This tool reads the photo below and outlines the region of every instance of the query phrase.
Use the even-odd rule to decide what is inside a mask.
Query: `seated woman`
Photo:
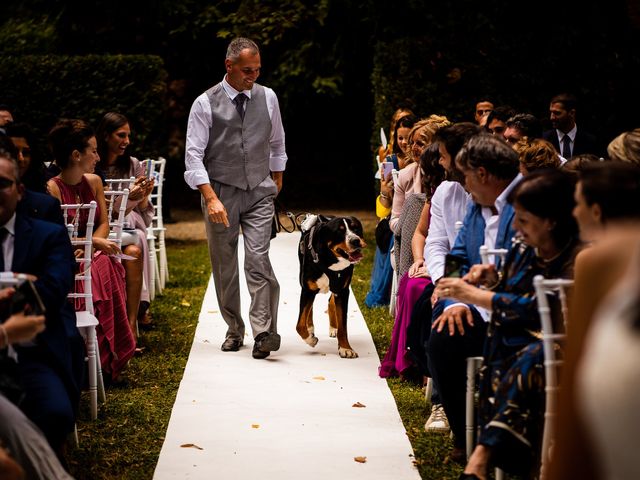
[[[422,172],[421,178],[423,195],[412,194],[408,197],[403,213],[400,217],[400,245],[396,242],[396,248],[402,245],[401,250],[396,257],[396,267],[400,274],[397,296],[397,304],[395,320],[391,343],[381,363],[379,370],[380,377],[385,378],[396,376],[407,376],[409,369],[415,365],[415,360],[407,349],[408,335],[408,327],[414,304],[430,280],[423,267],[413,267],[418,264],[422,266],[424,262],[424,246],[428,224],[428,207],[431,197],[437,186],[444,178],[444,171],[438,162],[439,156],[439,149],[437,144],[432,144],[421,154],[419,168]],[[426,210],[427,215],[421,215]],[[414,241],[418,233],[418,240]],[[405,233],[405,224],[408,228]],[[404,254],[405,249],[409,254]]]
[[[389,305],[393,275],[391,263],[391,249],[393,245],[393,233],[389,226],[389,219],[393,198],[393,190],[394,186],[391,173],[385,176],[381,168],[381,175],[380,194],[376,200],[376,214],[380,220],[376,232],[376,249],[369,290],[365,298],[365,304],[370,307]],[[411,129],[418,119],[413,115],[401,116],[397,122],[394,131],[393,142],[394,154],[388,157],[387,161],[393,161],[395,170],[400,170],[408,164],[408,137]]]
[[[105,196],[101,178],[92,173],[99,159],[96,138],[93,130],[84,120],[66,119],[58,122],[50,131],[48,140],[57,164],[61,170],[59,174],[48,181],[49,193],[65,204],[88,203],[95,200],[98,205],[93,236],[93,246],[96,251],[91,264],[93,301],[98,322],[97,335],[103,373],[110,375],[111,379],[117,381],[120,374],[135,351],[135,340],[128,321],[126,305],[126,291],[123,265],[113,256],[121,253],[113,241],[108,240],[109,226]],[[79,222],[79,231],[86,229],[86,218],[81,217],[68,220]]]
[[[146,238],[146,229],[151,223],[155,209],[148,198],[154,186],[153,179],[147,179],[144,175],[144,168],[140,161],[128,153],[129,140],[131,131],[128,119],[124,115],[114,112],[106,113],[97,128],[96,135],[101,167],[106,179],[119,179],[135,177],[136,181],[129,194],[125,222],[138,233],[129,245],[124,242],[122,248],[124,253],[135,258],[135,260],[123,260],[126,275],[128,319],[132,330],[136,335],[136,321],[140,318],[140,326],[147,326],[151,323],[147,315],[150,302],[150,297],[148,287],[153,280]]]
[[[537,275],[556,278],[572,278],[575,257],[582,247],[576,223],[572,216],[574,181],[570,174],[557,170],[539,170],[523,178],[510,194],[509,199],[515,210],[514,226],[519,233],[506,258],[503,271],[498,273],[493,265],[474,265],[463,278],[442,278],[435,289],[437,295],[481,306],[492,311],[480,376],[479,416],[480,432],[478,443],[461,477],[485,479],[490,464],[501,468],[507,472],[527,477],[537,471],[542,434],[544,403],[544,375],[540,320],[537,309],[533,279]]]
[[[604,384],[631,385],[635,384],[624,378],[625,370],[614,368],[607,372],[608,379],[601,378],[602,391],[588,393],[594,397],[586,400],[578,381],[587,363],[602,360],[595,355],[601,333],[591,333],[600,318],[614,333],[618,328],[626,330],[624,334],[630,342],[636,333],[624,319],[637,307],[626,312],[619,310],[637,297],[632,292],[614,308],[598,313],[607,296],[613,294],[616,284],[628,282],[633,289],[638,266],[636,257],[640,220],[640,167],[635,162],[619,161],[590,162],[581,167],[575,193],[576,203],[574,214],[579,225],[582,240],[591,244],[576,257],[574,303],[569,313],[571,329],[568,333],[558,396],[554,450],[549,469],[549,479],[579,478],[583,480],[594,480],[604,478],[638,478],[638,475],[622,474],[624,468],[639,465],[625,441],[630,430],[619,428],[621,419],[632,431],[637,424],[627,416],[621,417],[625,403],[634,401],[629,388],[619,389],[625,400],[615,394]],[[614,353],[609,342],[609,358],[600,367],[609,366],[608,362],[615,361],[629,343],[616,341]],[[593,416],[593,408],[598,405],[610,413],[601,420],[610,423],[609,428]],[[633,362],[631,353],[624,359]],[[617,429],[615,440],[610,434]],[[589,384],[583,384],[581,388],[589,388]],[[610,321],[601,319],[606,316]]]

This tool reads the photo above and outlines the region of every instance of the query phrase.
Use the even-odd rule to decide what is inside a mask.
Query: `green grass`
[[[142,333],[140,344],[146,347],[145,353],[131,361],[126,373],[129,386],[107,389],[107,403],[99,406],[98,420],[90,421],[88,393],[83,393],[78,424],[79,446],[70,448],[67,453],[71,474],[78,479],[148,479],[152,478],[179,385],[189,353],[210,271],[206,242],[190,242],[168,241],[168,256],[171,278],[162,296],[156,297],[151,306],[156,329]],[[388,382],[415,453],[415,462],[423,479],[456,479],[461,471],[457,465],[443,465],[443,461],[451,446],[448,436],[427,434],[423,427],[428,415],[424,394],[419,386],[397,379],[389,379]],[[393,321],[386,308],[369,308],[364,305],[364,298],[368,289],[375,248],[373,229],[367,228],[366,240],[369,245],[365,259],[356,267],[352,287],[372,335],[378,353],[381,359],[390,343]]]

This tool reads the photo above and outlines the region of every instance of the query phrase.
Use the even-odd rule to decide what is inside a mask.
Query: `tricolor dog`
[[[347,319],[349,291],[354,265],[364,257],[360,250],[366,246],[363,236],[363,228],[361,223],[356,217],[330,217],[319,215],[307,215],[301,226],[302,235],[299,245],[300,277],[301,291],[299,316],[296,328],[298,333],[306,343],[314,348],[319,339],[314,335],[313,312],[313,304],[317,293],[331,293],[328,309],[330,324],[330,336],[338,338],[339,355],[343,358],[355,358],[359,355],[351,348],[347,336]]]

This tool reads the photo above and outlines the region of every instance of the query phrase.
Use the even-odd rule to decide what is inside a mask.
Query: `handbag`
[[[389,250],[391,240],[393,233],[390,228],[389,217],[384,217],[386,218],[381,219],[376,226],[375,233],[376,244],[378,248],[381,252],[386,254]]]

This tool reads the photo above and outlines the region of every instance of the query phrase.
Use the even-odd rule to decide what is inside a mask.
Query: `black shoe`
[[[252,356],[255,359],[263,359],[267,358],[270,354],[270,351],[263,351],[258,348],[258,344],[257,343],[253,345]]]
[[[479,480],[479,477],[474,474],[470,474],[462,473],[458,478],[458,480]]]
[[[278,350],[280,348],[281,338],[277,333],[267,332],[262,332],[255,337],[255,341],[252,353],[253,358],[259,359],[263,359],[269,356],[270,352]]]
[[[255,342],[260,350],[265,351],[277,351],[280,347],[281,342],[281,338],[279,334],[272,332],[262,332],[255,337]]]
[[[226,338],[221,347],[221,350],[225,352],[232,351],[238,351],[243,344],[242,340],[234,338],[230,337]]]

